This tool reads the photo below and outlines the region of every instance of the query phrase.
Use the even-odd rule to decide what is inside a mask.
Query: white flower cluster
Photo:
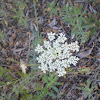
[[[69,45],[66,41],[67,39],[64,34],[60,33],[60,34],[56,40],[55,37],[55,33],[51,33],[53,32],[47,34],[48,36],[49,41],[46,41],[45,39],[44,44],[45,45],[41,46],[38,43],[38,45],[35,50],[35,51],[39,53],[39,57],[37,57],[38,63],[40,63],[40,66],[38,68],[42,70],[45,74],[47,70],[48,71],[52,72],[55,71],[57,72],[59,77],[64,75],[65,74],[66,74],[65,68],[70,67],[71,63],[72,65],[73,63],[74,67],[79,59],[78,57],[74,56],[71,55],[73,54],[72,51],[74,52],[77,51],[78,53],[79,49],[78,43],[77,41],[70,44]]]

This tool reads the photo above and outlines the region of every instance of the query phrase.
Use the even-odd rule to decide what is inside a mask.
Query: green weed
[[[16,2],[15,0],[15,2],[17,9],[15,9],[13,10],[15,14],[13,17],[13,18],[18,20],[19,25],[21,26],[25,25],[23,26],[28,27],[28,23],[30,20],[26,15],[25,17],[23,10],[24,12],[25,7],[27,7],[27,3],[26,5],[27,2],[26,2],[22,0],[23,1],[18,1]]]
[[[47,7],[48,7],[49,14],[52,15],[57,15],[58,17],[58,13],[57,12],[59,7],[55,5],[58,3],[55,1],[53,4],[49,3],[48,3]],[[45,9],[44,8],[45,12],[47,9],[48,8]]]
[[[54,73],[49,73],[49,77],[47,74],[44,74],[42,77],[43,82],[44,80],[45,86],[41,86],[41,85],[42,84],[36,83],[35,89],[37,92],[34,96],[34,100],[41,100],[47,95],[52,96],[50,97],[56,98],[56,95],[52,92],[49,91],[52,89],[57,93],[59,93],[59,91],[57,87],[55,86],[57,85],[61,85],[61,83],[57,82],[58,78],[58,76],[53,74]]]
[[[87,94],[88,96],[88,100],[90,100],[90,99],[92,96],[92,94],[96,86],[92,86],[91,88],[90,84],[91,86],[91,82],[89,78],[87,81],[87,84],[85,84],[81,87],[76,87],[80,90],[82,90],[82,94],[85,94],[83,95]]]
[[[82,39],[81,40],[81,44],[87,41],[88,39],[88,37],[86,36],[88,33],[89,32],[84,30],[88,29],[89,30],[92,26],[93,25],[85,24],[86,22],[86,18],[83,17],[83,16],[86,12],[86,10],[82,11],[81,12],[82,8],[83,7],[81,7],[77,9],[75,9],[77,8],[73,6],[68,4],[66,6],[64,3],[64,5],[59,11],[58,7],[53,7],[56,5],[52,4],[49,4],[48,8],[51,9],[50,12],[50,14],[55,13],[53,14],[58,15],[58,12],[62,17],[62,19],[63,21],[68,23],[68,25],[70,25],[72,30],[71,31],[71,38],[74,34],[76,36],[76,40]]]
[[[11,74],[11,70],[6,68],[2,68],[0,65],[0,79],[1,79],[5,78],[5,80],[3,81],[0,80],[0,84],[1,86],[0,87],[2,87],[2,85],[9,85],[9,83],[13,81],[13,76]]]
[[[23,26],[28,27],[28,23],[30,20],[30,19],[26,17],[23,13],[23,9],[21,8],[19,8],[18,12],[15,8],[13,11],[15,12],[15,16],[13,16],[14,19],[18,19],[18,22],[20,26],[21,26],[25,25]]]
[[[82,7],[81,7],[77,9],[73,6],[69,8],[69,6],[66,6],[62,9],[64,9],[62,12],[63,16],[62,14],[63,18],[61,18],[65,21],[67,21],[69,25],[71,25],[73,27],[71,32],[71,36],[76,35],[76,39],[79,40],[77,39],[81,39],[81,43],[84,43],[82,42],[87,41],[86,33],[87,34],[88,34],[87,31],[83,31],[87,28],[88,29],[92,26],[90,25],[86,25],[84,24],[86,20],[85,19],[83,16],[86,12],[86,10],[84,10],[81,14],[81,11]]]

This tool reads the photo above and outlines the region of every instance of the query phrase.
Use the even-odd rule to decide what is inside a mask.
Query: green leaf
[[[54,83],[57,85],[62,85],[62,83],[58,82]]]
[[[89,28],[93,26],[91,25],[84,25],[86,26],[82,26],[82,28]]]
[[[45,73],[42,78],[42,80],[46,83],[48,83],[48,77]]]
[[[58,88],[54,86],[55,87],[52,87],[58,94],[59,92]]]
[[[57,81],[58,80],[58,76],[57,74],[54,78],[54,81]]]
[[[82,90],[85,88],[77,87],[77,89]]]
[[[90,79],[88,79],[87,82],[87,87],[89,87],[91,83]]]
[[[54,76],[52,72],[51,74],[49,71],[49,78],[48,78],[51,82],[51,78],[52,80]]]
[[[81,17],[86,13],[87,9],[85,9],[81,15],[80,17]]]
[[[54,97],[52,98],[56,98],[56,95],[54,93],[50,92],[48,92],[48,95]]]

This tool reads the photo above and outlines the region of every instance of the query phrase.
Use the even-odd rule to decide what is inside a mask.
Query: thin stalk
[[[38,37],[38,41],[39,39],[39,29],[38,24],[37,13],[35,2],[35,0],[33,0],[35,13],[36,21],[37,27]]]

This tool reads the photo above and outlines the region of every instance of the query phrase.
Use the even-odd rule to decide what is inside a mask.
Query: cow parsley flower
[[[51,33],[53,32],[49,33],[48,34],[48,39],[51,41],[55,39],[55,33]]]
[[[56,71],[56,74],[57,72],[59,77],[65,75],[63,74],[67,74],[66,73],[65,69],[71,66],[72,65],[76,66],[77,63],[79,59],[78,57],[71,55],[74,54],[70,51],[76,52],[74,51],[78,52],[79,50],[78,42],[76,41],[70,44],[69,45],[66,41],[67,39],[64,34],[60,33],[60,34],[56,40],[55,35],[55,33],[51,33],[53,32],[47,34],[48,36],[49,41],[44,41],[44,45],[42,46],[41,46],[38,44],[35,50],[37,53],[38,51],[39,56],[36,59],[39,61],[37,62],[41,65],[38,68],[45,73],[47,72],[45,71],[49,71],[51,72]]]
[[[38,45],[35,50],[36,51],[39,53],[44,51],[43,47],[38,44]]]
[[[63,43],[68,39],[65,37],[65,34],[60,33],[60,35],[57,40],[58,42]]]

